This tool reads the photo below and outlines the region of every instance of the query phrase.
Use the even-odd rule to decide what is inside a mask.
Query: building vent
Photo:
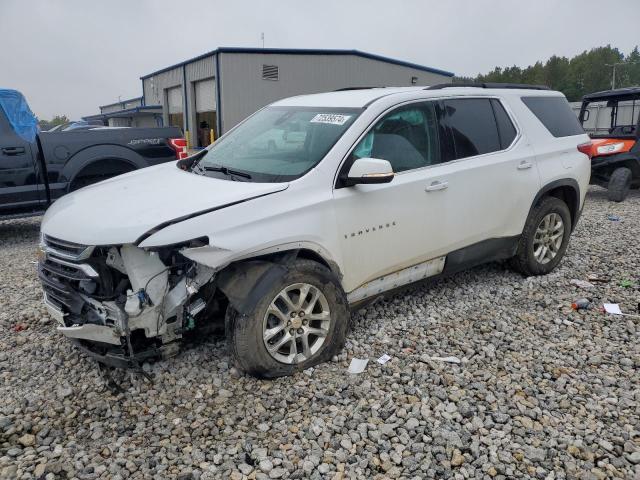
[[[263,65],[262,68],[262,77],[264,80],[268,80],[277,81],[279,78],[279,70],[278,66],[272,65]]]

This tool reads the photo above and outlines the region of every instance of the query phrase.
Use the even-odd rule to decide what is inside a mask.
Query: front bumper
[[[65,336],[71,339],[80,339],[89,340],[116,345],[122,345],[122,337],[116,334],[113,328],[94,324],[84,324],[80,325],[76,324],[70,326],[66,326],[65,319],[66,314],[49,299],[46,292],[44,298],[45,307],[52,318],[59,324],[56,329]]]

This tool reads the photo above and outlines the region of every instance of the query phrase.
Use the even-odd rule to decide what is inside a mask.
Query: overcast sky
[[[474,75],[497,66],[526,66],[555,54],[570,56],[596,46],[610,44],[628,53],[640,40],[637,27],[640,16],[640,0],[381,0],[182,0],[0,0],[0,88],[16,88],[24,93],[36,115],[47,120],[57,113],[73,118],[98,113],[98,105],[141,95],[140,76],[222,46],[261,47],[260,33],[265,32],[265,47],[357,49],[451,71],[459,75]]]

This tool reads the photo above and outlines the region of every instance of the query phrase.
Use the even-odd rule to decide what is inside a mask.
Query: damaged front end
[[[177,354],[185,340],[197,331],[214,328],[224,313],[224,297],[217,294],[214,282],[215,270],[190,260],[181,253],[186,249],[201,247],[207,244],[206,239],[199,239],[183,244],[149,250],[132,245],[104,246],[81,245],[42,235],[41,254],[38,270],[44,291],[44,302],[49,312],[58,322],[57,330],[75,342],[86,353],[105,365],[137,368],[142,361],[153,358],[164,358]]]

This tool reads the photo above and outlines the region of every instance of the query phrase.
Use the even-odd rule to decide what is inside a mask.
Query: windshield
[[[300,177],[320,162],[326,154],[359,115],[362,109],[302,107],[267,107],[253,116],[214,144],[198,164],[196,170],[208,175],[221,176],[236,180],[259,182],[277,182],[290,181]]]

